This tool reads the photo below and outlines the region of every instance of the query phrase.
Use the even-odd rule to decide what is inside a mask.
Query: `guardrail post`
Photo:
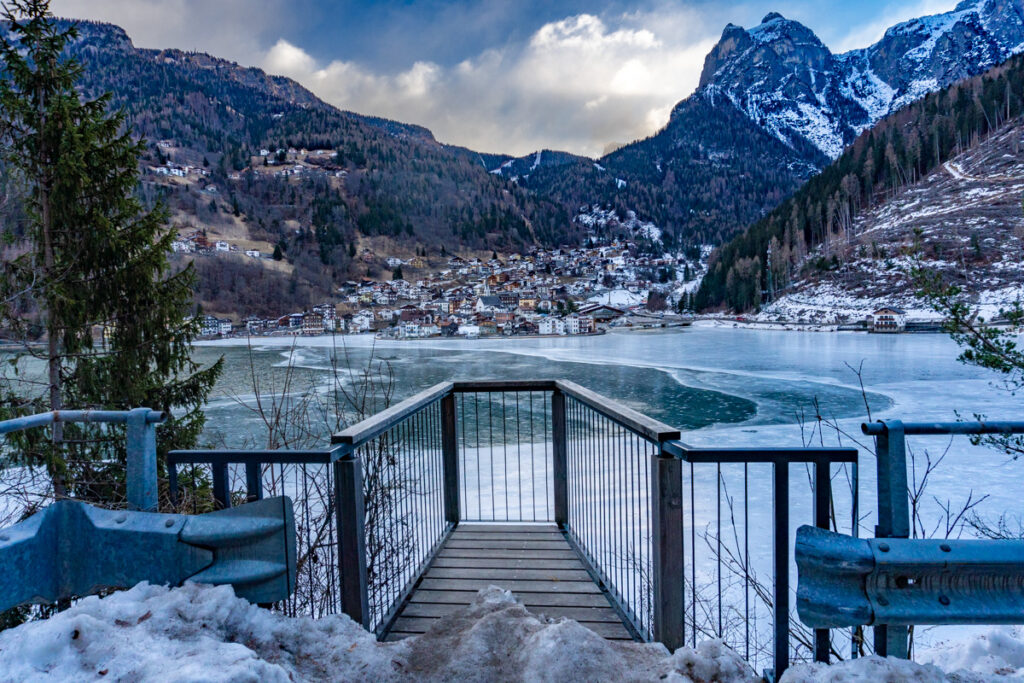
[[[440,401],[441,417],[441,429],[443,464],[445,517],[447,522],[454,525],[458,524],[460,520],[459,468],[457,446],[455,393],[449,392]]]
[[[684,645],[685,631],[684,621],[685,613],[684,604],[683,565],[684,554],[683,539],[683,519],[682,460],[666,453],[662,444],[659,452],[651,455],[651,498],[653,601],[653,638],[662,643],[671,651]]]
[[[831,487],[830,467],[828,461],[818,461],[813,464],[814,488],[813,513],[815,526],[828,530],[830,526]],[[816,662],[829,663],[830,657],[830,629],[814,629],[814,658]]]
[[[883,421],[884,429],[875,439],[876,448],[878,505],[878,521],[875,531],[876,538],[910,538],[910,525],[904,425],[900,420]],[[876,655],[909,658],[908,627],[895,625],[879,625],[874,627],[874,644]]]
[[[557,388],[552,391],[551,401],[552,419],[552,457],[554,512],[554,521],[561,528],[565,528],[568,524],[567,452],[566,405],[564,393]]]
[[[149,421],[151,410],[147,408],[137,408],[129,411],[126,422],[127,427],[126,442],[127,463],[126,474],[126,490],[128,509],[153,512],[158,510],[157,470],[156,423]]]
[[[370,613],[368,601],[368,580],[365,538],[364,498],[361,463],[357,455],[349,452],[334,463],[334,479],[336,518],[336,526],[338,537],[338,559],[340,579],[342,611],[354,621],[369,629],[370,625]]]
[[[780,458],[773,465],[773,563],[774,585],[773,597],[774,641],[773,655],[774,661],[773,680],[778,681],[788,667],[789,645],[789,567],[789,461]]]

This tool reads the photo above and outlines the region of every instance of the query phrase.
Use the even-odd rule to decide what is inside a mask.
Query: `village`
[[[382,260],[396,277],[389,281],[347,281],[338,288],[338,302],[325,302],[304,311],[284,312],[277,318],[248,317],[236,323],[230,319],[205,316],[201,320],[203,337],[220,337],[236,335],[304,335],[373,333],[384,339],[417,339],[439,337],[563,336],[601,334],[611,327],[641,328],[689,325],[692,317],[683,313],[702,267],[701,259],[707,253],[645,256],[631,240],[614,240],[605,245],[580,248],[532,249],[527,253],[487,259],[450,256],[444,269],[411,282],[400,277],[403,268],[423,268],[426,264],[422,257],[406,259],[390,256]],[[225,244],[203,244],[206,253],[230,250]],[[592,235],[587,244],[594,245],[598,238]],[[364,253],[366,259],[379,257]]]

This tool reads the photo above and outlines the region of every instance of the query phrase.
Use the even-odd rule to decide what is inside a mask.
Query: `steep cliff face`
[[[697,95],[718,102],[729,101],[765,130],[792,147],[797,137],[811,144],[829,158],[835,158],[858,134],[888,114],[934,90],[983,71],[1024,49],[1024,2],[1020,0],[967,0],[950,12],[911,20],[891,27],[877,43],[866,48],[835,55],[808,28],[775,12],[768,14],[757,27],[746,29],[730,24],[706,60]]]

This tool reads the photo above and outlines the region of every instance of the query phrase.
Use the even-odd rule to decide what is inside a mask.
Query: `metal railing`
[[[910,512],[906,436],[946,435],[989,436],[1000,435],[1007,436],[1024,434],[1024,422],[1012,421],[937,422],[905,423],[899,420],[886,420],[862,425],[862,432],[875,438],[877,470],[877,524],[875,530],[875,538],[907,539],[911,536],[912,522]],[[875,653],[884,656],[907,658],[909,653],[909,632],[907,626],[882,624],[873,626],[874,647]]]
[[[157,473],[156,426],[166,421],[167,413],[146,408],[138,408],[130,410],[66,410],[54,411],[0,421],[0,435],[36,428],[50,426],[56,423],[83,423],[126,424],[126,496],[128,509],[144,511],[156,511],[158,506]]]
[[[261,487],[273,481],[294,499],[299,537],[299,588],[291,612],[342,611],[383,637],[447,535],[462,521],[556,523],[636,638],[677,648],[702,636],[719,636],[753,660],[752,631],[733,628],[723,614],[752,614],[751,597],[758,590],[773,623],[768,658],[778,677],[794,653],[790,638],[792,544],[790,540],[791,465],[808,466],[809,515],[819,527],[836,527],[840,518],[832,496],[833,466],[852,464],[851,515],[856,516],[856,449],[695,449],[679,441],[680,431],[566,380],[443,382],[333,436],[331,450],[245,452],[199,451],[171,453],[169,467],[174,490],[208,505],[230,506],[232,497],[259,497]],[[772,536],[772,548],[750,547],[753,525],[767,516],[754,514],[747,496],[756,467],[770,468],[770,511],[761,538]],[[742,468],[743,524],[723,514],[722,502],[732,500],[725,470]],[[827,630],[808,638],[808,652],[826,660],[830,649]],[[732,556],[722,550],[727,535],[737,538],[741,530],[744,543]],[[758,566],[773,573],[767,588],[753,581]],[[709,512],[706,503],[717,499],[717,512]],[[700,568],[709,557],[711,570]],[[700,473],[709,467],[714,479]]]

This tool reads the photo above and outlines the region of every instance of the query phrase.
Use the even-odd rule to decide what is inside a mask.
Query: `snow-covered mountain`
[[[810,29],[773,11],[758,26],[746,29],[729,23],[718,43],[707,56],[696,95],[718,104],[728,99],[759,126],[792,147],[800,139],[812,144],[829,158],[835,158],[860,133],[886,115],[919,98],[964,77],[978,74],[1024,49],[1024,0],[964,0],[953,11],[908,21],[889,28],[879,41],[869,47],[834,55]]]

